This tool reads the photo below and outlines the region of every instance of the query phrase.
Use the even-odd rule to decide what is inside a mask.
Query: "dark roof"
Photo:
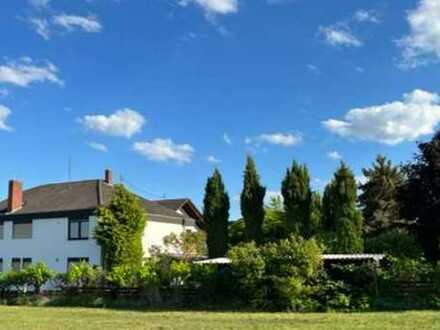
[[[18,217],[22,215],[37,214],[47,214],[45,215],[65,213],[76,211],[92,211],[101,205],[105,205],[110,202],[115,190],[114,185],[110,185],[102,180],[89,180],[85,181],[48,184],[23,191],[23,207],[11,214],[7,213],[7,200],[0,201],[0,218],[9,218]],[[138,196],[138,197],[148,213],[168,217],[181,218],[182,216],[170,208],[168,208],[156,202],[150,201]]]
[[[159,204],[175,211],[179,210],[189,199],[185,198],[183,199],[174,199],[158,200],[154,202],[158,203],[160,203]]]

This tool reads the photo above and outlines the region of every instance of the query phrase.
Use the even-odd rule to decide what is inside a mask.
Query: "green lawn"
[[[195,312],[146,312],[122,311],[99,309],[61,308],[11,307],[0,307],[0,329],[4,330],[31,329],[79,329],[83,330],[92,329],[106,330],[111,329],[246,329],[382,329],[440,329],[440,312],[413,312],[391,313],[337,314],[270,314]]]

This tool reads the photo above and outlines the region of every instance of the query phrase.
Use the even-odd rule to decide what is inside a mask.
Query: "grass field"
[[[12,307],[0,307],[0,329],[4,330],[31,329],[79,329],[83,330],[92,329],[106,330],[111,329],[246,329],[382,329],[440,329],[440,312],[414,312],[347,314],[283,314],[192,312],[146,312],[122,311],[98,309],[62,308]]]

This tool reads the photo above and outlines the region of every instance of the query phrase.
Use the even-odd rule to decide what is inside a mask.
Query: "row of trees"
[[[389,240],[380,246],[397,244],[405,242],[415,245],[414,236],[430,260],[440,259],[440,131],[428,142],[418,144],[419,152],[411,162],[396,167],[383,156],[378,156],[371,168],[363,169],[364,182],[358,184],[352,171],[342,162],[330,182],[326,187],[322,196],[311,189],[309,171],[305,165],[294,162],[287,170],[281,185],[282,199],[272,200],[268,206],[264,204],[266,189],[261,183],[254,160],[248,156],[244,174],[243,188],[240,199],[242,218],[234,223],[228,224],[230,202],[220,173],[217,168],[209,179],[206,187],[204,203],[204,215],[207,225],[208,249],[210,258],[224,256],[230,246],[243,242],[253,241],[260,244],[288,237],[293,234],[301,236],[307,239],[315,237],[326,246],[327,252],[340,253],[350,253],[363,252],[365,243],[368,252],[389,252],[387,251],[370,251],[378,248],[377,240]],[[377,248],[372,248],[373,241]],[[400,250],[395,245],[394,250]]]

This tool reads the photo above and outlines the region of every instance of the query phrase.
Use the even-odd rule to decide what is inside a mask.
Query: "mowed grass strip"
[[[172,312],[130,311],[104,309],[61,308],[18,307],[0,307],[0,329],[4,330],[31,329],[79,329],[83,330],[94,329],[102,330],[115,329],[251,329],[392,329],[440,329],[440,312],[412,312],[378,313],[345,314],[339,313],[318,314],[260,313]]]

